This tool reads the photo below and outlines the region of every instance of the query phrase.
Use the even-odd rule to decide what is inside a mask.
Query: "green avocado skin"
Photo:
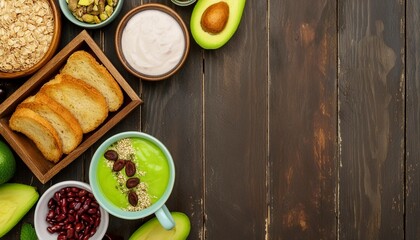
[[[39,198],[39,194],[34,187],[28,185],[16,183],[5,183],[0,185],[0,238],[12,229],[32,207],[36,203]]]
[[[139,228],[130,236],[129,240],[186,240],[190,232],[191,226],[188,216],[183,213],[179,212],[170,212],[175,222],[175,227],[170,230],[165,230],[160,224],[156,217],[153,218],[145,223]]]
[[[198,45],[205,49],[211,50],[220,48],[224,45],[229,41],[236,31],[240,23],[243,13],[245,6],[246,0],[198,0],[192,12],[190,23],[191,34]],[[220,33],[216,34],[211,34],[204,31],[201,26],[201,18],[205,10],[210,6],[221,1],[223,1],[227,3],[229,7],[229,16],[228,21],[224,29]]]

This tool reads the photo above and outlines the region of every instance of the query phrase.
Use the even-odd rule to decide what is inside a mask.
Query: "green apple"
[[[0,142],[0,184],[2,184],[8,181],[14,176],[16,169],[16,164],[14,156],[12,152],[12,151],[7,144],[1,141]]]

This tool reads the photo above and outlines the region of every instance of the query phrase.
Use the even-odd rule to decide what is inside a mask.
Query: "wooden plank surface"
[[[101,48],[115,67],[119,70],[120,73],[141,98],[141,81],[137,78],[125,70],[116,54],[115,45],[115,31],[122,17],[131,9],[139,5],[139,3],[135,1],[125,1],[122,9],[117,19],[112,23],[106,27],[99,30],[89,30],[90,34]],[[141,131],[141,111],[142,107],[138,107],[130,113],[130,115],[118,123],[116,127],[112,129],[98,142],[88,151],[83,156],[92,156],[101,143],[107,138],[117,133],[127,131]],[[120,237],[123,239],[127,239],[146,219],[134,220],[122,220],[109,214],[109,225],[107,233],[115,237]],[[89,180],[88,173],[90,159],[86,159],[84,162],[85,174],[85,179]]]
[[[266,180],[267,146],[267,63],[267,34],[265,30],[267,25],[266,18],[267,4],[263,1],[247,1],[241,24],[232,39],[224,46],[216,51],[204,51],[204,163],[204,177],[205,235],[205,239],[264,239],[267,216],[266,194],[267,190]]]
[[[178,211],[186,213],[190,217],[191,225],[191,229],[190,239],[203,239],[204,235],[203,198],[203,124],[203,110],[202,51],[200,47],[191,39],[190,53],[185,64],[178,73],[169,79],[159,82],[152,82],[142,81],[142,96],[148,101],[142,108],[142,131],[153,135],[163,142],[171,153],[175,163],[176,169],[176,178],[175,185],[167,205],[171,211]],[[188,29],[192,7],[176,7],[169,1],[159,1],[166,5],[171,6],[181,15]]]
[[[336,1],[309,1],[305,0],[289,1],[270,1],[270,128],[270,184],[272,193],[270,201],[270,219],[269,236],[273,239],[334,239],[336,235],[336,160],[336,70],[337,66],[336,57]]]
[[[189,216],[192,224],[189,239],[276,239],[420,239],[420,167],[420,29],[420,2],[416,0],[398,1],[366,0],[285,0],[247,1],[244,14],[238,31],[224,47],[211,51],[203,50],[191,39],[190,53],[184,67],[172,78],[159,82],[150,82],[138,79],[125,70],[116,56],[114,44],[114,33],[119,21],[127,11],[143,3],[158,2],[169,6],[180,14],[188,26],[193,6],[181,7],[172,4],[170,0],[125,0],[123,9],[116,21],[102,30],[87,30],[117,69],[144,101],[143,105],[118,124],[81,156],[46,184],[41,184],[21,160],[17,158],[17,173],[11,181],[36,186],[40,195],[55,183],[66,180],[77,180],[88,182],[88,172],[91,156],[102,141],[119,131],[138,130],[154,135],[166,145],[174,158],[176,169],[176,183],[167,204],[169,210],[184,212]],[[124,220],[111,216],[108,232],[118,239],[126,239],[142,224],[152,217],[136,220]],[[82,30],[63,18],[61,49]],[[25,221],[33,224],[34,208],[2,240],[19,240],[20,228]],[[22,84],[25,78],[7,84],[12,91]]]
[[[407,240],[411,240],[420,239],[420,226],[419,222],[420,210],[420,191],[419,187],[420,183],[420,31],[419,27],[420,23],[420,2],[415,0],[407,0],[407,10],[406,23],[407,27],[406,32],[407,65],[406,70],[406,141],[406,195],[406,216],[405,221],[406,223],[405,236]]]
[[[404,66],[402,60],[404,56],[404,19],[404,2],[375,0],[363,1],[359,0],[355,1],[341,0],[339,4],[339,18],[338,22],[339,36],[339,48],[338,52],[339,62],[339,125],[340,149],[339,188],[339,233],[340,239],[403,239],[404,235],[404,85]]]

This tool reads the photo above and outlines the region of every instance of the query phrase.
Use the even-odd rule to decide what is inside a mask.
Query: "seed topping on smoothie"
[[[106,161],[106,165],[114,172],[114,176],[118,183],[115,187],[122,193],[127,196],[127,200],[129,203],[128,207],[123,210],[130,211],[138,211],[146,208],[151,205],[151,198],[148,193],[148,184],[139,179],[147,174],[143,171],[139,171],[138,169],[135,152],[134,148],[130,139],[128,138],[124,138],[111,145],[104,154]],[[121,170],[125,169],[125,171]]]
[[[114,144],[112,145],[115,147],[115,151],[116,151],[119,157],[119,159],[130,159],[134,158],[134,153],[135,155],[134,149],[131,143],[131,140],[127,138],[123,139],[121,139]]]

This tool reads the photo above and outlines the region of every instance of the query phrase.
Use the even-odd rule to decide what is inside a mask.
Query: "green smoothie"
[[[128,138],[131,142],[132,147],[134,151],[131,161],[135,163],[136,167],[136,172],[134,176],[139,178],[142,186],[145,186],[145,193],[150,199],[150,204],[155,203],[163,194],[167,186],[169,179],[169,173],[170,173],[167,159],[162,151],[157,145],[145,139],[137,138]],[[128,189],[121,179],[124,178],[124,179],[128,178],[125,174],[124,170],[117,172],[113,171],[112,166],[112,161],[107,160],[103,155],[99,161],[97,174],[99,182],[100,190],[111,202],[120,208],[127,210],[131,208],[127,198]],[[112,145],[107,149],[113,149]],[[138,202],[142,201],[141,196]]]

